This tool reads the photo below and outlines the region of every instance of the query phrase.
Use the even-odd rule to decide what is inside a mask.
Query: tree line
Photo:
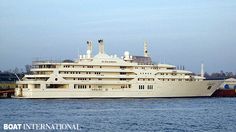
[[[236,78],[236,73],[231,72],[227,72],[221,71],[219,72],[215,72],[210,74],[210,73],[205,72],[204,77],[207,79],[225,79],[232,78]]]

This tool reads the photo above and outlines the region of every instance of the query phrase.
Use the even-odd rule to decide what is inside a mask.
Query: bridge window
[[[149,85],[148,84],[147,89],[151,89],[149,90],[153,89],[153,85]]]
[[[70,86],[66,84],[46,84],[46,88],[50,88],[48,89],[53,88],[68,88]]]
[[[123,70],[127,68],[124,66],[120,66],[120,70],[121,69]]]
[[[87,85],[83,85],[75,84],[74,87],[76,89],[86,89],[87,87]]]
[[[40,88],[40,84],[34,84],[34,88]]]
[[[144,85],[139,85],[139,89],[144,89]]]
[[[23,88],[28,88],[28,84],[23,84]]]

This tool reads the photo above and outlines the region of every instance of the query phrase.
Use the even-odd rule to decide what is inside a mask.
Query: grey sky
[[[205,70],[209,72],[213,72],[222,70],[236,72],[235,50],[236,50],[236,0],[174,0],[170,1],[164,0],[120,0],[116,1],[106,0],[40,0],[36,1],[32,0],[0,0],[0,70],[12,69],[16,67],[24,68],[24,64],[31,64],[31,61],[37,58],[42,59],[76,59],[78,52],[85,53],[86,47],[86,40],[92,40],[95,46],[94,53],[97,53],[97,39],[104,38],[106,53],[122,55],[125,50],[129,51],[134,55],[143,55],[143,43],[145,39],[149,42],[150,54],[155,62],[164,62],[176,65],[182,65],[195,72],[199,72],[201,63],[205,63]]]

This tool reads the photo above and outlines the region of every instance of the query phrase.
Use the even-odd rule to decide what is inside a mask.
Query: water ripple
[[[52,99],[48,100],[44,99],[38,99],[34,100],[26,99],[4,99],[0,100],[0,124],[9,123],[74,123],[80,124],[82,131],[172,131],[213,131],[211,132],[220,131],[232,131],[236,130],[235,121],[236,123],[236,117],[235,113],[236,109],[236,98],[183,98],[185,99],[177,98],[173,98],[171,99],[107,99],[109,100],[101,99],[90,99],[86,100],[76,99]]]

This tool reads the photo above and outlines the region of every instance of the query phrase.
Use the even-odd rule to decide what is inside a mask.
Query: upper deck
[[[124,56],[118,58],[117,55],[109,55],[105,53],[103,41],[99,40],[99,53],[93,57],[92,50],[92,44],[88,42],[87,54],[83,55],[80,55],[78,59],[74,61],[70,60],[57,61],[53,60],[35,61],[32,62],[32,67],[31,72],[32,70],[33,75],[26,75],[25,78],[40,78],[47,81],[51,74],[60,75],[65,78],[77,79],[79,74],[79,78],[121,78],[126,78],[124,77],[131,78],[153,78],[177,80],[179,79],[186,80],[191,80],[194,78],[198,80],[205,79],[199,76],[194,76],[192,72],[181,69],[177,69],[176,66],[168,64],[153,64],[151,58],[148,56],[147,45],[144,46],[144,56],[132,56],[129,52],[125,51]]]

